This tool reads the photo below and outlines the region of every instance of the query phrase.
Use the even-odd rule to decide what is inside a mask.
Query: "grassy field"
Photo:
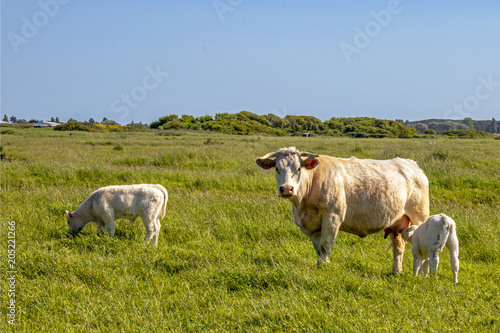
[[[105,133],[58,132],[42,129],[3,129],[0,142],[6,157],[1,161],[1,311],[0,332],[192,332],[209,331],[310,332],[411,332],[491,332],[500,330],[500,140],[292,138],[171,133],[163,136],[152,132],[123,134]],[[292,144],[301,150],[333,156],[386,159],[398,156],[416,160],[430,179],[431,214],[443,212],[456,219],[460,244],[459,284],[453,284],[447,249],[442,253],[437,279],[412,277],[411,245],[407,246],[402,276],[392,276],[392,254],[381,233],[362,238],[345,233],[339,234],[330,265],[317,268],[315,252],[308,238],[293,224],[290,203],[277,197],[274,173],[261,170],[253,163],[256,157]],[[107,184],[160,183],[169,190],[169,201],[157,248],[143,245],[144,228],[140,219],[132,226],[125,221],[117,221],[116,237],[97,236],[95,224],[89,224],[76,239],[68,239],[64,209],[73,210],[94,190]],[[15,222],[15,297],[9,296],[8,229],[10,220]],[[15,299],[15,325],[8,324],[9,302]]]

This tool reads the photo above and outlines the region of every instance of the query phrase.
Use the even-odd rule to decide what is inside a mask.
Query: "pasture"
[[[489,139],[467,140],[433,139],[371,139],[234,136],[179,132],[112,133],[56,132],[49,129],[2,129],[1,142],[5,156],[1,163],[1,312],[0,331],[31,332],[179,332],[234,331],[409,332],[491,332],[500,330],[500,141]],[[291,202],[278,198],[273,171],[265,172],[255,165],[254,158],[287,146],[295,146],[302,151],[345,157],[386,159],[398,156],[415,160],[430,179],[430,214],[445,213],[455,219],[460,243],[460,261],[459,284],[453,284],[448,251],[441,252],[437,279],[413,278],[411,244],[406,246],[403,275],[392,276],[392,253],[381,233],[362,238],[340,232],[329,265],[317,268],[315,252],[308,238],[292,223]],[[73,210],[93,191],[102,185],[158,182],[169,191],[169,201],[156,248],[143,245],[144,228],[139,218],[133,226],[122,220],[116,222],[116,237],[97,236],[95,224],[90,224],[74,239],[68,238],[64,209]],[[8,323],[7,236],[10,221],[15,221],[15,326]]]

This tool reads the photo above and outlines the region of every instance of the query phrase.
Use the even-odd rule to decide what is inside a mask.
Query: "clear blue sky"
[[[80,120],[109,118],[124,124],[132,121],[149,123],[167,114],[213,115],[222,112],[235,113],[245,109],[258,114],[295,115],[312,115],[324,120],[334,117],[366,116],[387,119],[465,118],[482,119],[500,118],[500,1],[414,0],[353,1],[349,0],[275,1],[253,0],[131,1],[61,0],[1,1],[1,115],[48,120],[57,116],[64,122],[70,117]]]

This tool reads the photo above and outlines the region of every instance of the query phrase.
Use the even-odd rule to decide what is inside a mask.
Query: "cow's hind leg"
[[[392,273],[394,274],[398,274],[402,273],[403,259],[404,252],[406,243],[400,235],[399,234],[396,238],[393,233],[391,234],[393,253],[393,268]]]

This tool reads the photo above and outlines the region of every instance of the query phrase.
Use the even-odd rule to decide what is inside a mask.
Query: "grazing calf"
[[[430,265],[431,276],[435,276],[439,262],[439,251],[443,250],[446,245],[450,253],[450,262],[452,271],[454,275],[454,282],[458,282],[459,258],[458,260],[459,248],[459,243],[456,232],[456,222],[445,214],[438,214],[432,216],[419,226],[412,225],[401,232],[403,239],[412,244],[412,251],[414,260],[413,265],[413,273],[415,277],[420,273],[427,275]]]
[[[130,224],[134,222],[136,218],[140,216],[146,229],[146,235],[143,243],[151,241],[156,247],[160,228],[160,218],[165,217],[166,206],[168,198],[168,193],[162,185],[146,184],[133,185],[111,186],[100,188],[95,191],[73,212],[66,211],[68,219],[69,234],[74,235],[81,231],[88,222],[96,222],[98,233],[102,233],[105,229],[109,234],[113,235],[115,230],[115,220],[122,218],[130,219]]]

